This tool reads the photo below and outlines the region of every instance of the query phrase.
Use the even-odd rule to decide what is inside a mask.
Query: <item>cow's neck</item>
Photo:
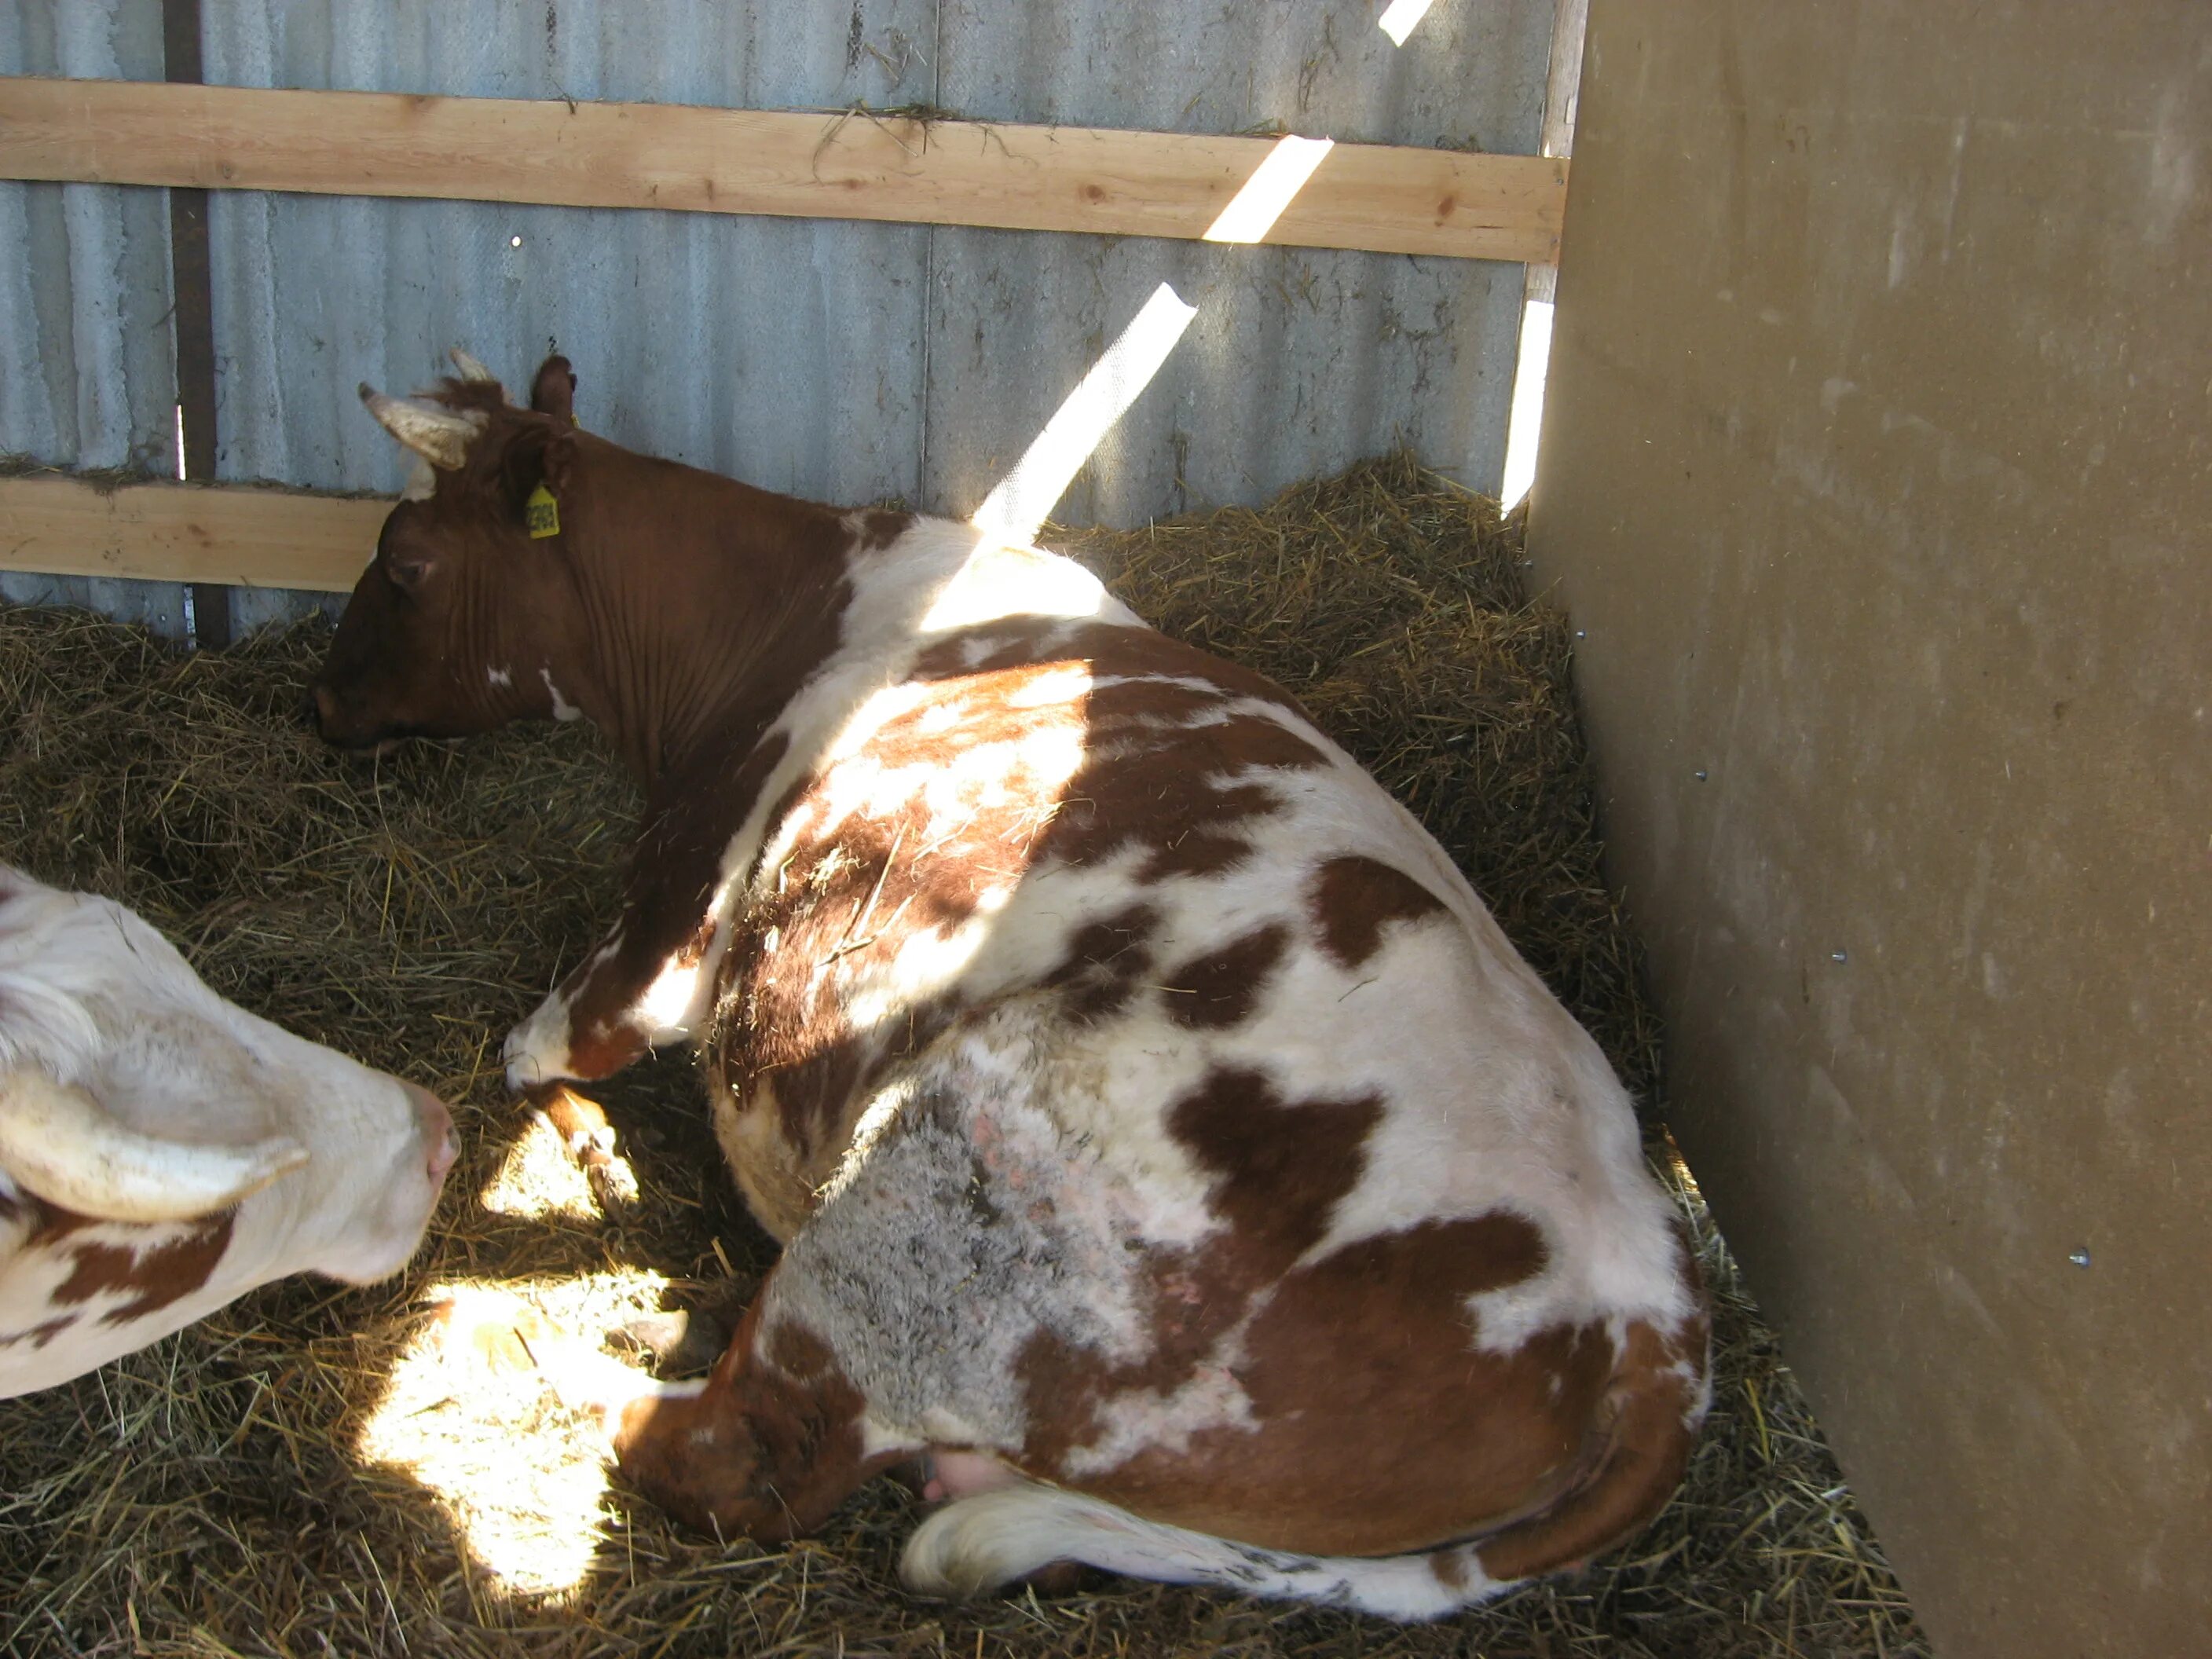
[[[852,538],[836,511],[587,440],[578,552],[589,669],[577,703],[607,737],[649,798],[671,780],[749,750],[808,675],[834,649],[844,592],[845,550]]]

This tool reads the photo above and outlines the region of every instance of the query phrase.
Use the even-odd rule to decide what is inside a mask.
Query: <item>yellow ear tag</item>
[[[526,500],[526,520],[530,538],[539,539],[557,536],[561,532],[556,499],[542,482]]]

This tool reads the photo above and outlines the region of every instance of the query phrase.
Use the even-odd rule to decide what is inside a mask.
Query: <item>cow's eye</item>
[[[411,595],[418,592],[434,569],[434,561],[426,555],[387,555],[385,562],[387,577],[401,592]]]

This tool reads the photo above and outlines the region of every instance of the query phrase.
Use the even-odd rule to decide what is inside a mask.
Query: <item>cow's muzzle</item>
[[[399,748],[409,738],[427,734],[385,727],[363,728],[349,724],[338,696],[326,685],[318,683],[307,692],[301,712],[303,721],[313,727],[324,743],[342,750],[372,753],[380,758]]]

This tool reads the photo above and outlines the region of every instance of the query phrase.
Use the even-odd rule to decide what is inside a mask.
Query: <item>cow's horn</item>
[[[129,1222],[173,1221],[201,1217],[229,1206],[308,1161],[307,1150],[289,1137],[276,1136],[241,1146],[198,1145],[165,1140],[137,1132],[116,1121],[89,1093],[33,1070],[0,1071],[0,1168],[21,1188],[58,1206],[89,1217]]]
[[[495,377],[481,361],[462,348],[456,346],[449,349],[449,356],[462,379],[467,381],[495,383]]]
[[[456,471],[465,464],[468,447],[483,427],[486,418],[478,411],[456,411],[383,394],[363,382],[358,394],[373,416],[404,446],[440,467]]]

